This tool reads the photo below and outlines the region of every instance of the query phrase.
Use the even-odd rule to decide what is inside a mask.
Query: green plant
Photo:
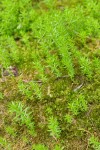
[[[77,0],[41,0],[0,0],[0,67],[1,71],[0,76],[0,130],[1,136],[0,140],[2,149],[9,149],[10,142],[13,150],[17,148],[21,145],[20,149],[30,149],[34,141],[33,149],[38,150],[42,149],[43,150],[52,149],[56,150],[69,149],[86,149],[85,145],[83,141],[87,139],[90,130],[99,137],[99,130],[100,124],[99,114],[100,86],[100,39],[100,13],[98,13],[100,9],[100,4],[99,0],[83,0],[85,1]],[[100,144],[98,144],[98,139],[91,137],[88,145],[90,149],[100,149]],[[7,70],[11,75],[10,67],[14,67],[18,69],[18,76],[4,76],[3,72]],[[80,129],[77,127],[82,125],[85,129],[89,129],[89,131]],[[9,111],[5,108],[9,103]],[[45,140],[44,144],[36,144],[39,143],[43,143],[43,140]],[[31,107],[32,112],[29,111]],[[37,134],[34,133],[36,129]],[[47,146],[44,146],[46,142]],[[64,147],[61,147],[63,143]],[[82,144],[80,148],[80,143]]]
[[[23,30],[23,31],[27,31],[30,27],[30,22],[35,16],[32,18],[32,16],[34,13],[34,11],[32,9],[32,5],[31,0],[25,0],[27,1],[20,0],[20,2],[16,1],[13,4],[13,0],[9,1],[3,0],[1,0],[1,8],[3,8],[3,11],[1,11],[1,19],[0,28],[1,26],[0,32],[2,35],[5,34],[10,35],[14,35],[12,34],[17,33]]]
[[[93,136],[92,135],[89,139],[89,144],[93,146],[92,147],[95,149],[93,150],[100,150],[100,142],[97,140],[99,139]]]
[[[35,81],[31,81],[28,83],[23,83],[21,80],[18,85],[19,90],[22,94],[28,96],[26,97],[32,100],[34,95],[38,98],[41,99],[42,98],[42,94],[41,89],[38,84],[38,83],[33,82]]]
[[[9,126],[5,127],[6,132],[12,136],[16,137],[14,136],[16,136],[16,132],[14,128]]]
[[[95,57],[93,61],[93,66],[95,71],[99,73],[97,74],[100,74],[100,59]]]
[[[89,59],[84,57],[80,57],[80,60],[79,61],[83,74],[86,74],[90,79],[92,76],[92,72],[91,69],[92,71],[91,66]]]
[[[3,98],[3,95],[0,91],[0,100],[4,99]]]
[[[16,27],[17,26],[18,16],[18,11],[17,7],[18,9],[18,5],[15,1],[14,4],[12,0],[11,1],[7,1],[5,0],[0,2],[2,2],[2,7],[0,7],[4,9],[3,10],[1,14],[1,21],[0,25],[1,29],[0,28],[0,33],[3,34],[11,35]]]
[[[11,146],[6,139],[0,136],[0,145],[6,150],[11,150]]]
[[[32,146],[32,150],[48,150],[48,148],[43,144],[36,144]]]
[[[12,64],[16,64],[16,65],[20,64],[20,56],[19,49],[16,43],[16,41],[15,41],[13,36],[9,36],[5,35],[1,37],[0,50],[0,62],[2,65],[2,67],[6,68],[12,65]]]
[[[56,2],[56,0],[43,0],[43,1],[46,5],[46,7],[47,5],[49,9],[53,8],[55,6]]]
[[[72,123],[73,117],[71,115],[67,114],[65,116],[65,121],[70,124]]]
[[[88,107],[87,105],[87,101],[86,101],[84,96],[81,94],[80,94],[78,98],[73,100],[72,99],[72,103],[71,101],[68,105],[69,110],[75,115],[77,115],[81,112],[87,111]]]
[[[47,116],[52,115],[53,114],[52,110],[53,109],[48,106],[46,109],[46,112]]]
[[[50,118],[49,116],[48,123],[48,131],[51,133],[49,134],[55,138],[59,138],[60,136],[61,130],[59,126],[59,124],[56,117],[55,119],[52,115]]]
[[[33,98],[33,94],[31,90],[30,91],[27,85],[27,84],[24,83],[20,81],[18,84],[19,91],[20,91],[22,95],[26,95],[28,97],[26,98],[32,99]]]
[[[53,150],[63,150],[63,147],[62,147],[58,145],[56,145]]]
[[[41,87],[37,84],[39,83],[35,83],[34,81],[31,81],[29,84],[29,89],[30,87],[33,92],[34,90],[34,94],[40,99],[42,99],[42,94]]]
[[[6,139],[5,139],[1,137],[0,138],[0,143],[2,146],[6,146],[7,144],[7,143]]]
[[[51,58],[51,54],[50,56],[49,51],[47,57],[47,62],[48,66],[51,70],[52,74],[53,73],[58,77],[62,76],[61,75],[61,72],[59,70],[60,64],[58,59],[57,56],[53,55]]]
[[[9,105],[9,111],[12,115],[15,114],[13,118],[14,121],[20,123],[21,126],[26,125],[26,126],[28,129],[30,133],[34,135],[35,133],[34,126],[34,122],[32,121],[31,112],[28,112],[29,108],[29,107],[24,108],[25,106],[20,102],[11,102]]]
[[[75,64],[73,54],[73,48],[79,52],[78,44],[80,47],[83,43],[83,47],[84,47],[88,38],[97,36],[99,38],[99,26],[98,17],[96,17],[98,8],[99,8],[99,4],[92,1],[91,5],[89,2],[83,3],[83,7],[78,6],[74,8],[67,8],[63,11],[55,9],[54,10],[50,9],[48,12],[44,13],[44,10],[39,16],[36,11],[32,9],[32,0],[26,0],[23,4],[23,0],[21,0],[18,4],[17,0],[14,4],[13,1],[8,2],[4,0],[1,6],[2,10],[1,17],[1,31],[2,35],[1,39],[2,43],[0,49],[0,60],[5,67],[10,66],[12,62],[24,66],[26,63],[29,67],[28,63],[33,63],[33,67],[38,73],[38,78],[45,82],[48,79],[46,78],[47,74],[45,70],[49,67],[51,71],[51,74],[57,76],[61,76],[63,72],[69,75],[72,80],[75,76]],[[82,55],[75,56],[78,62],[83,75],[85,75],[90,78],[92,77],[92,73],[91,62],[89,57],[83,56],[83,52]],[[50,0],[45,0],[44,3],[51,7],[57,2]],[[16,44],[15,37],[20,38],[23,44]],[[90,11],[86,14],[89,4],[91,6],[90,9],[94,8],[92,12]],[[38,54],[34,55],[37,48],[38,50]],[[22,51],[19,51],[21,47]],[[10,10],[11,5],[12,9]],[[29,58],[32,57],[32,59]],[[36,59],[33,58],[36,57]]]
[[[47,79],[44,72],[44,68],[40,61],[39,62],[38,57],[35,61],[34,63],[33,61],[33,68],[35,68],[38,73],[38,75],[43,82],[46,82]]]

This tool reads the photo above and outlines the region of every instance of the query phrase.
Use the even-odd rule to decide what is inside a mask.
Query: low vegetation
[[[1,0],[0,3],[0,149],[3,150],[59,150],[100,150],[100,74],[100,4],[99,0],[83,0],[85,1],[73,0],[68,1],[66,0],[61,1],[55,0],[43,0],[39,1],[27,0]]]

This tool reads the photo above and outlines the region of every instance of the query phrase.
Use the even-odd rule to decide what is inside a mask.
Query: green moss
[[[99,118],[100,114],[99,111],[100,107],[99,103],[100,99],[100,41],[99,42],[100,34],[100,17],[99,13],[100,2],[97,0],[84,0],[86,1],[74,0],[69,1],[63,0],[62,2],[55,0],[36,1],[28,0],[24,1],[22,0],[13,2],[13,0],[9,1],[1,0],[0,10],[0,33],[1,37],[0,50],[0,105],[1,127],[0,133],[1,135],[0,141],[3,148],[7,149],[10,142],[14,150],[17,146],[17,149],[23,149],[25,148],[30,150],[33,149],[67,150],[72,149],[86,149],[86,144],[92,134],[95,136],[99,137],[100,126],[99,125],[100,120]],[[4,76],[4,71],[8,69],[10,66],[18,68],[18,76]],[[95,138],[91,138],[89,148],[95,147]],[[29,107],[31,111],[27,111]],[[22,137],[28,138],[26,140]]]

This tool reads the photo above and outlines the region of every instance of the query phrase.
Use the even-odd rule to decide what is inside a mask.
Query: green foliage
[[[14,128],[10,126],[7,126],[5,129],[8,134],[15,137],[16,136],[16,132]]]
[[[56,150],[71,149],[85,149],[85,145],[82,141],[86,140],[88,135],[84,132],[93,133],[99,130],[100,124],[99,114],[100,86],[100,40],[100,12],[100,4],[99,0],[86,0],[82,1],[78,0],[62,1],[54,0],[1,0],[0,3],[0,70],[1,68],[0,79],[0,103],[0,135],[1,133],[0,141],[2,149],[10,149],[9,140],[12,144],[12,149],[16,149],[16,146],[22,146],[21,149],[29,149],[33,145],[33,150],[45,150],[52,149]],[[18,76],[3,76],[3,71],[7,70],[11,66],[18,69]],[[90,147],[100,150],[100,144],[97,139],[93,135],[89,140]],[[78,128],[82,126],[90,131],[84,130],[81,135],[81,140]],[[6,107],[10,101],[8,114]],[[47,147],[43,144],[36,144],[39,143],[43,143],[44,139]],[[82,142],[81,148],[77,147]],[[32,113],[34,110],[34,118]],[[77,146],[77,138],[79,142]],[[31,107],[32,112],[29,111]],[[61,146],[63,143],[64,147]],[[20,102],[17,100],[20,99]]]
[[[4,99],[3,98],[3,95],[0,91],[0,100]]]
[[[17,19],[18,13],[18,8],[17,10],[18,6],[18,4],[17,6],[15,1],[14,4],[12,0],[11,1],[3,0],[5,1],[1,1],[3,10],[1,13],[1,21],[0,26],[1,30],[0,28],[0,34],[6,34],[6,32],[8,36],[8,34],[12,35],[11,34],[16,27],[17,26],[17,22],[18,18]]]
[[[59,61],[57,57],[58,56],[53,55],[51,58],[51,56],[48,52],[47,58],[47,62],[48,66],[51,70],[52,74],[53,73],[58,77],[62,76],[61,75],[61,71],[60,73],[59,68],[60,66]]]
[[[32,90],[33,90],[35,95],[40,99],[42,98],[42,94],[41,89],[37,83],[31,82],[30,81],[29,85]]]
[[[1,29],[0,30],[0,34],[4,34],[11,35],[17,32],[20,32],[22,30],[27,31],[25,30],[29,30],[30,24],[31,19],[32,19],[32,15],[34,15],[34,9],[33,11],[32,9],[32,5],[31,0],[22,1],[24,0],[17,1],[17,0],[13,2],[13,0],[9,1],[5,0],[1,0],[1,8],[3,8],[3,11],[1,11],[1,21],[0,25]],[[33,17],[34,18],[36,16]]]
[[[49,116],[48,123],[48,129],[50,130],[47,130],[51,133],[49,134],[55,138],[59,138],[60,136],[61,130],[58,123],[57,118],[54,118],[52,115],[50,118]]]
[[[76,49],[76,39],[78,40],[80,44],[83,43],[83,44],[86,42],[87,38],[91,36],[94,31],[94,29],[97,31],[95,31],[98,35],[99,30],[99,26],[98,21],[94,19],[94,21],[92,17],[90,18],[86,17],[83,6],[82,8],[78,7],[74,10],[73,8],[72,10],[66,9],[65,10],[63,14],[59,11],[59,12],[54,10],[54,11],[44,14],[44,13],[36,20],[35,24],[32,24],[32,30],[36,38],[38,38],[42,48],[45,49],[45,55],[49,55],[46,53],[51,51],[52,53],[52,49],[56,49],[55,53],[59,53],[57,54],[60,55],[60,59],[59,64],[57,60],[56,62],[56,66],[62,66],[62,68],[66,68],[67,71],[70,77],[73,78],[75,74],[74,67],[74,65],[72,61],[72,57],[73,49],[77,50]],[[76,56],[79,64],[81,67],[82,73],[90,78],[92,73],[91,65],[89,59],[89,58],[82,57],[81,58],[80,55]],[[52,65],[52,63],[53,59],[47,56],[47,62],[49,62],[51,67],[51,70],[56,70]],[[94,22],[96,23],[92,24],[92,22]],[[81,41],[80,39],[81,36]],[[48,45],[46,44],[49,43]],[[55,59],[55,54],[54,57]],[[37,25],[37,29],[36,27]]]
[[[32,150],[48,150],[48,148],[43,144],[37,144],[33,145],[33,146]]]
[[[99,150],[100,148],[100,142],[97,140],[99,139],[93,136],[92,135],[89,139],[89,144],[93,146],[92,147],[95,149],[93,150]]]
[[[26,95],[27,97],[31,99],[32,97],[32,92],[28,89],[27,85],[26,85],[22,82],[20,81],[18,85],[19,91],[20,91],[22,95]]]
[[[62,147],[58,145],[57,144],[53,150],[63,150],[63,147]]]
[[[6,139],[5,139],[1,137],[0,138],[0,143],[2,146],[6,146],[7,144],[7,143]]]
[[[33,61],[33,68],[35,68],[39,75],[39,78],[44,82],[46,82],[47,79],[45,74],[44,73],[44,68],[41,63],[41,61],[40,63],[37,57],[37,61],[36,59],[34,63]]]
[[[86,101],[84,96],[81,94],[80,94],[78,98],[73,100],[72,99],[72,103],[71,101],[68,105],[69,110],[75,115],[77,115],[81,112],[83,112],[87,111],[88,107],[87,105],[87,101]]]
[[[95,57],[93,61],[93,66],[95,71],[99,73],[97,74],[100,74],[100,59]]]
[[[13,37],[11,36],[2,36],[0,46],[0,62],[4,68],[6,68],[13,64],[19,64],[20,59],[20,55],[18,47]]]
[[[9,111],[12,115],[15,114],[13,118],[14,121],[18,122],[21,126],[26,125],[26,126],[28,129],[30,133],[34,135],[35,133],[34,126],[34,122],[32,121],[31,112],[28,112],[29,108],[29,107],[24,108],[24,105],[20,102],[11,102],[9,105]]]
[[[50,7],[50,9],[54,7],[56,3],[57,0],[43,0],[43,1],[46,5],[46,7],[47,5],[49,9]]]
[[[24,83],[20,81],[18,85],[19,90],[22,94],[27,96],[27,98],[32,100],[34,95],[38,98],[41,99],[42,98],[42,94],[41,89],[38,84],[38,83],[33,82],[35,81],[31,81],[28,83]]]
[[[2,44],[0,47],[0,60],[5,67],[10,66],[12,62],[15,64],[25,63],[31,60],[33,64],[33,68],[38,72],[38,78],[44,81],[47,81],[47,78],[46,68],[50,68],[51,74],[57,76],[57,77],[62,75],[62,72],[69,75],[72,80],[75,76],[75,70],[73,58],[73,50],[77,48],[77,53],[79,50],[76,44],[80,45],[82,44],[85,46],[88,38],[93,37],[100,37],[99,30],[99,17],[96,17],[99,8],[99,4],[94,2],[90,3],[89,1],[85,1],[82,6],[78,6],[74,8],[67,8],[63,11],[55,9],[54,10],[50,9],[46,14],[44,11],[39,15],[36,11],[32,9],[32,0],[25,0],[27,1],[20,0],[20,2],[16,1],[13,4],[13,0],[9,2],[6,0],[1,0],[1,8],[3,8],[1,12],[1,24],[0,22]],[[92,75],[92,71],[90,58],[78,55],[74,57],[76,57],[83,74],[90,78]],[[56,1],[48,0],[43,1],[47,6],[51,8],[55,5]],[[19,47],[17,46],[15,38],[20,38],[23,43],[24,47]],[[38,50],[38,54],[35,54],[33,51],[34,46]],[[34,60],[29,59],[27,56],[33,57]],[[25,47],[27,48],[28,52],[25,51]],[[93,7],[93,11],[89,11],[92,9]],[[86,9],[88,9],[88,13]],[[19,49],[21,48],[21,52]],[[31,30],[31,36],[30,32]],[[14,39],[13,37],[14,34]]]
[[[10,145],[5,138],[4,138],[0,136],[0,145],[6,150],[11,150],[11,146]]]
[[[70,124],[72,123],[73,117],[71,115],[67,114],[65,116],[65,121]]]
[[[81,56],[79,62],[80,60],[80,64],[83,74],[86,74],[90,79],[92,75],[91,70],[91,65],[88,58],[82,57]]]

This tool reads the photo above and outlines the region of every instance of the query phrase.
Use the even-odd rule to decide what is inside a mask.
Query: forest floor
[[[1,20],[0,27],[0,71],[0,138],[0,150],[100,150],[100,16],[99,12],[100,8],[100,2],[97,0],[91,0],[91,2],[87,0],[83,2],[79,0],[70,0],[69,2],[66,0],[60,1],[54,0],[34,1],[30,0],[15,2],[11,1],[1,0],[0,13]]]

